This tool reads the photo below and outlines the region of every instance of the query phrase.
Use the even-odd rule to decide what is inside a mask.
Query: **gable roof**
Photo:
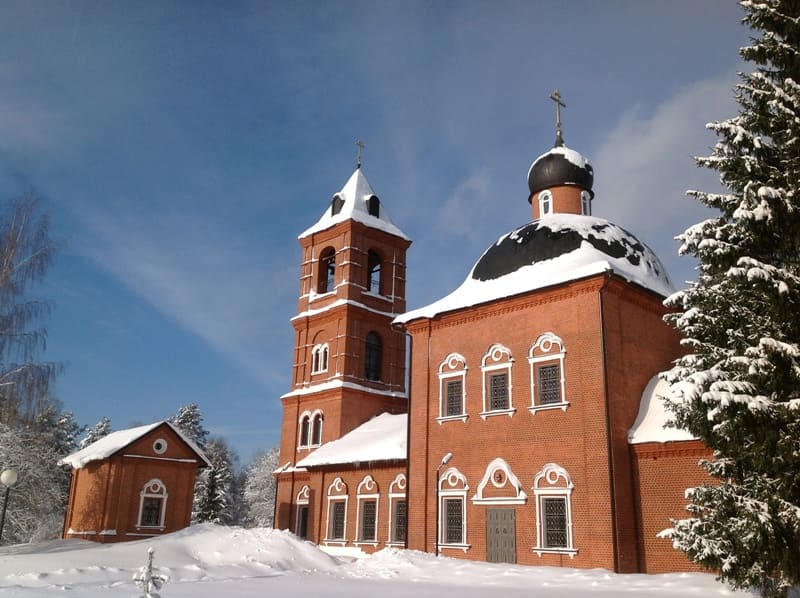
[[[407,414],[382,413],[338,439],[327,443],[297,463],[295,467],[302,468],[327,465],[363,463],[382,461],[401,460],[407,459]]]
[[[211,465],[200,448],[169,421],[161,421],[151,424],[113,432],[84,448],[65,457],[58,462],[59,465],[69,465],[78,470],[91,462],[106,459],[122,449],[130,445],[157,428],[163,425],[168,426],[199,458],[206,467]]]

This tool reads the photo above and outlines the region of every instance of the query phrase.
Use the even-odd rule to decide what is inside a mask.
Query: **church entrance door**
[[[516,525],[515,510],[508,508],[492,508],[486,510],[487,540],[487,562],[495,562],[516,563]]]

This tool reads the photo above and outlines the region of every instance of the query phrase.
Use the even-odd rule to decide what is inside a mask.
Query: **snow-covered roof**
[[[639,444],[653,442],[663,443],[668,442],[693,440],[697,439],[686,430],[665,426],[673,418],[665,405],[664,397],[670,397],[674,399],[680,396],[679,391],[655,375],[649,382],[642,395],[639,412],[636,420],[628,433],[628,443],[633,444]]]
[[[393,224],[383,203],[379,205],[378,216],[374,216],[369,213],[369,199],[375,195],[361,169],[357,168],[343,187],[341,191],[336,194],[344,201],[337,215],[333,213],[333,203],[329,206],[318,222],[299,235],[300,240],[314,233],[321,232],[341,222],[351,219],[362,223],[372,228],[378,229],[404,239],[409,239],[398,227]]]
[[[297,463],[295,467],[302,468],[326,465],[374,462],[380,461],[401,460],[407,459],[407,415],[383,413],[370,420],[338,439],[325,444],[310,455]]]
[[[59,465],[69,465],[76,469],[80,469],[90,462],[107,458],[141,438],[162,424],[166,424],[197,454],[206,466],[211,465],[200,448],[169,421],[160,421],[151,424],[113,432],[82,449],[65,457],[58,462]]]
[[[663,266],[651,249],[620,227],[604,219],[576,214],[552,214],[541,218],[503,236],[484,253],[461,286],[445,297],[427,306],[410,311],[395,318],[396,323],[405,323],[418,318],[430,318],[445,312],[476,305],[604,272],[612,272],[632,282],[666,297],[675,291]]]

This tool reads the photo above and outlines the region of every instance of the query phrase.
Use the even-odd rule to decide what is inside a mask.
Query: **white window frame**
[[[294,533],[300,538],[300,517],[301,507],[309,508],[310,488],[306,483],[297,494],[295,502],[296,507]]]
[[[306,449],[310,448],[312,429],[312,412],[307,410],[302,412],[298,420],[298,434],[297,445],[299,449]],[[306,439],[304,443],[303,439],[303,433],[305,428],[306,434]]]
[[[165,521],[168,493],[165,485],[159,478],[153,478],[144,484],[140,492],[139,510],[137,518],[137,529],[158,529],[163,530],[165,527]],[[142,521],[145,498],[158,498],[161,502],[159,516],[159,524],[155,526],[148,525],[144,525]]]
[[[481,362],[482,378],[483,411],[479,414],[484,421],[487,417],[501,415],[513,416],[516,410],[513,405],[513,397],[512,366],[514,361],[510,349],[498,343],[494,343],[483,357]],[[491,399],[486,395],[489,389],[488,380],[492,375],[503,373],[504,369],[507,375],[508,408],[504,409],[493,410],[489,409]]]
[[[573,529],[571,507],[571,497],[574,487],[568,472],[562,467],[554,463],[547,463],[535,477],[532,489],[534,493],[536,505],[536,529],[537,539],[536,546],[531,550],[539,556],[549,553],[566,554],[573,558],[578,552],[573,543]],[[566,525],[567,547],[554,547],[544,546],[544,519],[543,498],[554,497],[564,498],[566,505]]]
[[[404,546],[407,540],[407,523],[406,526],[406,540],[397,540],[395,533],[395,522],[396,506],[397,502],[402,501],[406,503],[406,520],[408,516],[408,507],[406,490],[407,486],[407,480],[405,474],[399,473],[390,484],[388,496],[389,500],[388,534],[387,546]]]
[[[380,496],[378,486],[374,479],[371,475],[367,475],[362,479],[357,488],[357,515],[356,545],[363,545],[376,546],[379,544],[378,535],[378,527]],[[375,505],[375,519],[373,527],[373,539],[366,539],[362,537],[363,531],[363,504],[368,501],[374,501]]]
[[[473,504],[488,505],[522,505],[527,501],[527,495],[523,489],[522,484],[505,460],[501,458],[496,458],[488,465],[472,499]],[[496,489],[509,493],[505,496],[499,496],[483,497],[484,491],[489,482]]]
[[[547,215],[553,214],[553,197],[551,191],[545,190],[540,192],[538,196],[539,208],[539,216],[541,217]]]
[[[336,477],[327,488],[327,513],[325,538],[322,542],[327,545],[337,545],[344,546],[347,542],[347,521],[348,503],[349,499],[347,486],[340,477]],[[330,538],[332,524],[332,513],[333,503],[344,503],[344,511],[343,534],[343,538]]]
[[[530,366],[531,403],[529,410],[533,415],[538,411],[557,409],[566,411],[569,404],[566,397],[565,357],[566,353],[562,339],[550,331],[539,336],[529,350],[528,359]],[[551,362],[559,367],[560,383],[560,402],[543,405],[539,403],[538,390],[538,378],[537,371],[539,366],[547,362]]]
[[[312,365],[311,374],[313,375],[327,372],[329,363],[329,347],[328,343],[322,343],[314,346],[311,351],[312,359]]]
[[[440,365],[438,370],[439,384],[439,417],[435,418],[440,425],[444,422],[449,421],[460,421],[465,422],[468,418],[466,410],[466,377],[467,371],[466,360],[461,354],[453,352],[448,355]],[[461,379],[462,395],[462,413],[457,415],[445,415],[447,398],[446,389],[447,383],[459,378]]]
[[[440,549],[459,549],[465,552],[472,546],[467,541],[467,493],[469,489],[466,478],[457,468],[451,467],[441,474],[438,482],[439,496],[439,520],[436,524]],[[456,543],[449,543],[445,542],[446,513],[444,507],[446,499],[460,499],[462,503],[462,542]]]
[[[581,207],[583,215],[591,215],[591,192],[584,190],[581,193]]]
[[[324,426],[324,415],[322,409],[317,409],[310,414],[309,425],[308,446],[310,448],[315,448],[321,446]],[[319,440],[315,442],[314,437],[315,422],[319,419],[320,423],[320,427]]]

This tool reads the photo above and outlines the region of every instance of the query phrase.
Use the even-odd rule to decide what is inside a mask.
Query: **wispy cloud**
[[[718,185],[716,173],[694,167],[693,156],[707,154],[716,141],[714,135],[705,129],[705,124],[713,120],[720,120],[734,115],[736,110],[731,91],[736,82],[735,73],[729,72],[720,76],[697,82],[666,98],[648,113],[636,106],[625,113],[605,137],[604,141],[595,151],[592,159],[596,174],[595,189],[597,195],[595,212],[626,227],[650,244],[668,265],[668,269],[679,286],[688,275],[691,264],[684,260],[678,261],[676,257],[677,244],[672,239],[690,224],[706,217],[708,213],[699,203],[686,197],[685,190],[692,188],[711,189]]]

